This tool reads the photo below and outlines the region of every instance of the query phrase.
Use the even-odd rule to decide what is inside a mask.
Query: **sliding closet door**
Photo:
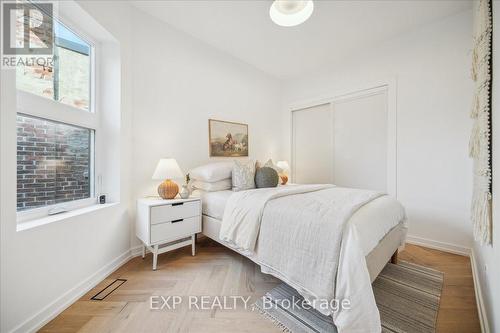
[[[388,118],[387,91],[383,90],[369,95],[355,97],[337,101],[333,103],[334,115],[334,141],[333,178],[336,185],[348,187],[376,190],[386,192],[387,190]]]
[[[292,116],[292,181],[298,183],[332,183],[339,186],[375,190],[396,195],[395,148],[396,143],[394,102],[389,106],[388,92],[387,87],[378,87],[371,90],[358,92],[333,99],[331,103],[293,111]]]
[[[293,182],[302,184],[307,183],[333,183],[333,122],[331,104],[325,104],[305,109],[292,111],[292,168]]]

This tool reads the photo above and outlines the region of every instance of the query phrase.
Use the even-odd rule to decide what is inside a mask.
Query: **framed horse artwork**
[[[248,157],[248,125],[246,124],[225,121],[209,119],[209,149],[210,157]]]

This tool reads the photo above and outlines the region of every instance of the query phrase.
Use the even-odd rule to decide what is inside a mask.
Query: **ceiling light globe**
[[[314,4],[312,0],[275,0],[271,5],[269,13],[271,18],[273,22],[280,26],[289,27],[298,25],[304,22],[311,16],[314,9]]]

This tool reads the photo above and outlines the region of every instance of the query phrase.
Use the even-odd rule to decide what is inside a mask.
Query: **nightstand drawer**
[[[161,241],[170,241],[180,239],[180,238],[189,236],[196,233],[201,232],[201,225],[200,216],[191,217],[183,219],[179,219],[168,222],[157,224],[151,226],[151,243],[155,243]]]
[[[200,215],[200,201],[192,201],[190,202],[183,202],[166,205],[159,206],[155,206],[151,208],[151,224],[157,224],[171,221],[184,218],[187,218]]]

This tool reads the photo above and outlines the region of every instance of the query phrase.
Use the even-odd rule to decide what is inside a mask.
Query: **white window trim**
[[[30,116],[54,121],[74,126],[97,130],[99,127],[99,119],[97,114],[86,111],[40,96],[21,90],[17,90],[17,113],[21,113]]]
[[[84,29],[73,23],[60,12],[56,19],[81,38],[91,45],[90,56],[90,78],[89,97],[90,101],[88,110],[84,110],[41,96],[17,89],[17,113],[29,116],[53,121],[68,125],[80,127],[91,130],[90,175],[90,197],[83,199],[65,202],[21,211],[17,211],[17,223],[27,223],[36,220],[44,220],[59,215],[63,216],[69,213],[63,213],[55,215],[49,215],[50,212],[59,209],[69,212],[83,210],[87,207],[99,204],[97,198],[101,189],[97,187],[97,180],[101,173],[101,168],[99,154],[99,145],[100,117],[97,98],[99,70],[98,65],[99,44],[94,39],[90,38],[87,34],[83,33]]]

